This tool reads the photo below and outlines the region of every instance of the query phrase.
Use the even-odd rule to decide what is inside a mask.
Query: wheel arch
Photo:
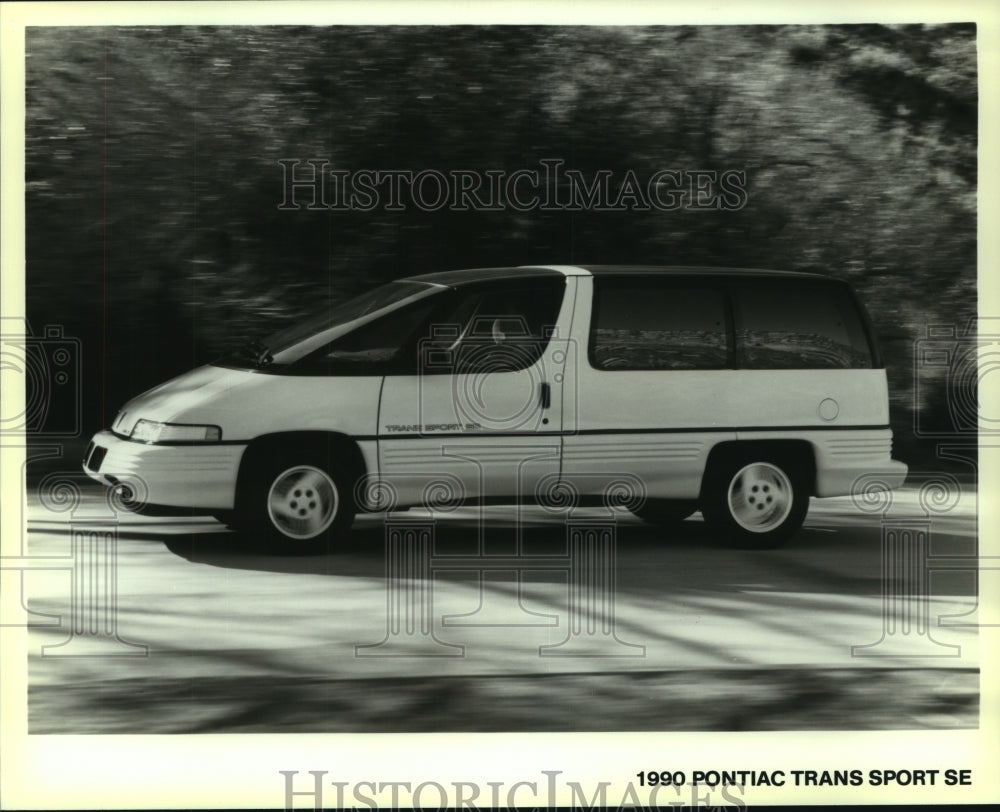
[[[236,484],[236,497],[238,501],[253,471],[277,453],[285,454],[291,449],[301,449],[311,454],[318,454],[326,459],[328,470],[337,470],[343,473],[350,482],[352,500],[356,483],[368,474],[367,467],[362,451],[356,440],[346,434],[326,431],[286,431],[259,436],[250,442],[241,459]]]
[[[782,461],[799,467],[799,472],[804,479],[809,496],[815,495],[816,465],[815,450],[811,442],[799,439],[776,439],[774,440],[740,440],[719,442],[710,450],[702,476],[699,499],[704,499],[714,471],[718,469],[721,463],[734,459],[758,456],[762,459],[770,459],[778,462]]]

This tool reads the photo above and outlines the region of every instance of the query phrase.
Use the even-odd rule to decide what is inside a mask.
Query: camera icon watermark
[[[928,326],[927,335],[914,343],[914,376],[915,384],[914,433],[919,437],[964,438],[974,439],[980,434],[1000,434],[1000,412],[995,411],[996,399],[984,395],[988,386],[998,387],[996,381],[1000,380],[1000,317],[971,319],[961,331],[954,326]]]
[[[79,339],[65,336],[61,325],[47,325],[41,335],[34,335],[25,319],[4,317],[0,322],[0,373],[3,390],[9,395],[1,399],[0,434],[46,438],[72,438],[81,434],[82,395],[81,382],[81,344]],[[15,379],[23,379],[24,398],[10,397],[9,393],[18,389],[22,382]]]
[[[565,416],[574,414],[565,401],[575,393],[566,391],[566,381],[576,381],[576,376],[567,374],[566,367],[576,359],[572,340],[561,338],[555,328],[545,327],[540,334],[533,331],[522,315],[477,315],[467,325],[441,324],[433,326],[429,337],[418,343],[419,417],[414,433],[430,436],[443,433],[466,433],[489,432],[546,434],[567,431]]]

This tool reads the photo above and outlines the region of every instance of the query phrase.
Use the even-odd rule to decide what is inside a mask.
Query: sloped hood
[[[139,419],[178,423],[217,422],[219,416],[212,407],[218,396],[249,385],[257,375],[253,370],[245,370],[206,365],[181,375],[151,389],[127,402],[122,408],[112,427],[115,432],[126,435],[130,433]]]

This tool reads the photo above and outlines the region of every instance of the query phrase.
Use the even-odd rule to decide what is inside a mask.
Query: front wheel
[[[324,461],[309,455],[289,455],[261,466],[249,473],[240,500],[239,529],[255,534],[260,534],[275,551],[293,554],[326,553],[331,540],[345,538],[355,515],[353,505],[345,480]]]
[[[745,456],[720,464],[708,479],[703,507],[703,512],[707,521],[741,546],[761,549],[781,546],[801,527],[808,509],[809,496],[805,477],[800,466],[791,461],[753,456]]]

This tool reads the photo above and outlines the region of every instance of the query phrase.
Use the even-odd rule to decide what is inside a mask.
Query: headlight
[[[135,425],[130,436],[133,440],[146,443],[215,442],[221,441],[221,427],[210,425],[173,424],[140,419]]]

